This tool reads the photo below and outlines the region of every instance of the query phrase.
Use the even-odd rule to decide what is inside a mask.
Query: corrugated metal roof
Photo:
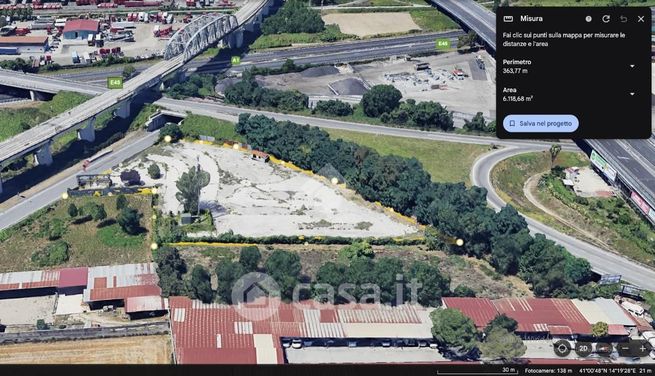
[[[594,299],[594,303],[596,303],[609,319],[608,324],[619,324],[627,326],[635,326],[636,324],[631,317],[618,303],[611,299],[602,298]]]
[[[74,287],[87,286],[88,268],[86,267],[79,267],[77,268],[65,268],[60,270],[60,274],[58,286],[59,288]]]
[[[573,333],[582,334],[587,334],[591,333],[591,327],[584,317],[570,301],[566,299],[515,298],[496,299],[492,302],[498,311],[514,319],[518,322],[518,331],[523,332],[549,332],[548,326],[568,326]]]
[[[450,297],[444,297],[442,299],[444,307],[449,308],[455,308],[459,310],[474,321],[477,328],[484,328],[493,318],[499,314],[496,308],[489,299],[485,298]]]
[[[146,312],[151,311],[159,311],[168,309],[165,299],[158,295],[152,295],[148,296],[128,297],[125,301],[125,309],[126,313]]]
[[[298,304],[290,304],[266,299],[258,301],[258,306],[251,304],[243,304],[234,306],[217,304],[203,304],[184,297],[170,297],[169,302],[171,313],[171,323],[178,363],[184,364],[199,363],[283,363],[284,356],[279,337],[296,338],[343,338],[350,335],[360,337],[403,337],[431,338],[431,325],[427,311],[432,310],[417,306],[388,307],[381,305],[353,305],[335,306],[305,302]],[[229,349],[243,349],[245,355],[226,361],[218,358]],[[256,350],[254,355],[250,352],[254,346]],[[199,350],[193,355],[188,355],[194,350]]]
[[[60,270],[46,270],[44,271],[28,271],[20,272],[0,273],[0,291],[51,287],[58,287],[60,276]]]
[[[135,297],[161,295],[161,290],[158,285],[158,277],[156,273],[156,264],[152,263],[140,263],[138,264],[131,264],[104,266],[94,267],[88,268],[87,287],[83,292],[84,302],[90,302],[108,300],[120,300]]]
[[[608,327],[608,334],[610,335],[623,336],[629,335],[629,333],[626,329],[624,325],[618,324],[609,324]]]

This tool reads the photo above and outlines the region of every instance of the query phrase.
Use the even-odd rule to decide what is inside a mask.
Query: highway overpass
[[[256,22],[261,22],[263,16],[268,13],[272,0],[249,1],[233,15],[207,14],[197,18],[175,33],[167,45],[164,54],[166,59],[150,67],[134,78],[126,82],[122,89],[108,90],[73,109],[0,143],[0,167],[6,165],[12,161],[29,153],[34,153],[36,163],[47,165],[52,163],[51,145],[54,139],[71,130],[77,130],[79,139],[87,141],[95,141],[94,121],[97,115],[108,110],[114,110],[117,117],[129,117],[131,98],[140,91],[159,84],[162,78],[174,72],[207,48],[219,41],[233,47],[239,48],[243,41],[243,30],[252,30]],[[42,86],[45,81],[34,81]],[[10,84],[9,80],[0,84]],[[17,83],[14,77],[10,82]],[[0,193],[2,188],[0,180]]]
[[[646,140],[581,140],[582,148],[590,154],[593,163],[613,185],[619,188],[641,211],[650,222],[655,224],[655,137]],[[431,0],[437,7],[461,23],[463,27],[474,30],[494,53],[496,48],[496,39],[495,14],[473,0]]]
[[[473,0],[430,0],[438,9],[447,14],[460,23],[466,29],[473,30],[485,44],[489,46],[494,53],[496,49],[496,15],[480,5]]]

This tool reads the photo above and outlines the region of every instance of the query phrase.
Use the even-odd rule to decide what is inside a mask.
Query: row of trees
[[[484,117],[482,112],[477,112],[475,116],[470,120],[465,120],[464,129],[471,132],[477,132],[496,133],[496,124],[495,120],[488,123]]]
[[[401,92],[392,85],[376,85],[364,94],[361,103],[362,109],[365,115],[369,117],[379,117],[382,122],[415,127],[427,130],[439,129],[446,131],[454,129],[452,114],[444,107],[440,104],[432,101],[416,103],[414,99],[409,99],[401,103],[402,96]]]
[[[264,35],[287,33],[318,33],[324,30],[325,24],[321,17],[320,12],[309,7],[305,1],[301,0],[287,0],[274,16],[266,18],[262,24],[261,30]]]
[[[308,100],[308,96],[296,90],[287,90],[285,91],[261,87],[256,81],[254,75],[249,71],[243,73],[243,79],[239,82],[227,88],[224,94],[226,103],[244,106],[274,108],[284,111],[301,111],[307,109]]]
[[[389,155],[383,157],[372,149],[341,140],[331,140],[327,133],[317,128],[286,122],[279,122],[261,115],[253,116],[241,114],[235,130],[244,136],[254,148],[265,150],[279,158],[290,161],[304,169],[319,171],[328,166],[339,172],[347,184],[369,201],[378,201],[407,216],[415,216],[420,223],[431,226],[427,233],[428,245],[432,248],[449,249],[453,252],[488,259],[503,274],[518,274],[532,284],[538,296],[581,296],[580,286],[590,280],[591,272],[588,262],[572,256],[564,248],[540,235],[534,238],[527,232],[527,224],[514,208],[508,205],[498,213],[486,206],[486,190],[479,187],[468,188],[462,183],[440,183],[432,182],[429,175],[418,160]],[[465,244],[460,247],[443,242],[444,237],[463,239]],[[587,288],[582,296],[593,295],[595,289]]]

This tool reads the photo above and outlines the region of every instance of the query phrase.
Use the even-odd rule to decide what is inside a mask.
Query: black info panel
[[[651,133],[651,10],[647,7],[500,7],[496,16],[497,32],[497,137],[502,138],[530,139],[541,138],[573,138],[602,139],[649,138]]]

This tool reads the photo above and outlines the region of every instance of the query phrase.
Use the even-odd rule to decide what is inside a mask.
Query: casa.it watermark
[[[351,283],[343,283],[336,287],[325,283],[297,283],[293,289],[291,303],[298,308],[319,308],[323,304],[334,304],[338,302],[342,304],[370,304],[377,305],[382,304],[382,290],[378,284],[372,283],[355,284]],[[238,279],[233,286],[231,295],[233,304],[237,305],[237,312],[243,317],[252,321],[258,321],[267,319],[274,315],[281,302],[281,291],[276,281],[266,273],[253,272],[245,275]],[[418,304],[418,291],[424,286],[414,278],[406,282],[402,274],[397,274],[395,278],[394,290],[395,294],[395,305],[410,304]],[[355,296],[359,294],[359,299]]]

